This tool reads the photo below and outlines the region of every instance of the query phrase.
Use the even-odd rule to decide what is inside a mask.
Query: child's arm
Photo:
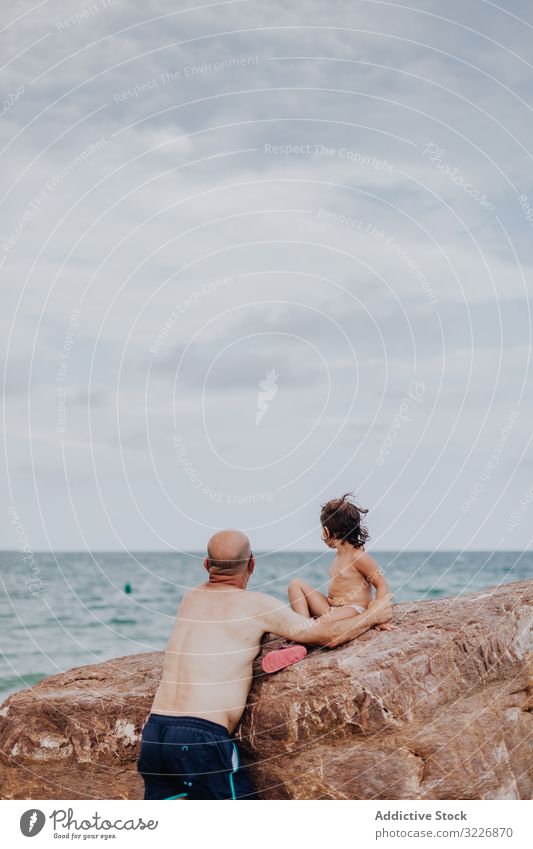
[[[388,593],[388,587],[387,582],[376,561],[366,552],[362,549],[357,555],[355,562],[355,567],[366,579],[370,583],[376,588],[376,600],[380,599]]]
[[[387,582],[375,560],[362,549],[358,554],[355,563],[355,567],[365,578],[369,582],[376,588],[376,601],[385,597],[389,592]],[[396,630],[397,627],[388,622],[381,625],[374,626],[379,630]]]

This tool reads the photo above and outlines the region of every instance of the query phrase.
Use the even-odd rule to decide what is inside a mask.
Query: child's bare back
[[[339,607],[347,605],[353,606],[356,612],[367,608],[372,598],[372,584],[368,577],[368,564],[371,563],[371,570],[376,565],[372,558],[362,550],[352,551],[337,552],[329,573],[330,581],[328,589],[328,601],[331,607]],[[359,564],[365,570],[366,574],[358,568]]]

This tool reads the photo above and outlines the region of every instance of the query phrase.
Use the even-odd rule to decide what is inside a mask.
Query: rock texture
[[[400,630],[393,632],[372,631],[338,650],[314,650],[305,661],[271,677],[262,676],[257,662],[254,683],[239,734],[241,745],[251,763],[253,777],[264,798],[293,799],[395,798],[400,799],[519,799],[533,796],[532,740],[533,676],[533,585],[533,581],[510,584],[467,597],[397,605],[394,619]],[[0,709],[0,791],[3,798],[30,799],[142,798],[142,784],[135,771],[140,733],[161,673],[161,653],[132,656],[68,671],[8,698]]]

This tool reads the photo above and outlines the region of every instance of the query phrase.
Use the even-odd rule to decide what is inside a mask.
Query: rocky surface
[[[397,605],[394,619],[400,630],[393,632],[372,631],[336,650],[314,650],[305,661],[269,678],[257,673],[239,733],[241,745],[252,764],[253,777],[264,798],[291,799],[397,798],[418,799],[519,799],[533,796],[532,740],[533,676],[533,585],[533,581],[510,584],[467,597]],[[142,784],[135,771],[140,732],[160,676],[163,655],[156,653],[128,657],[59,674],[8,698],[0,709],[0,791],[3,798],[142,798]]]

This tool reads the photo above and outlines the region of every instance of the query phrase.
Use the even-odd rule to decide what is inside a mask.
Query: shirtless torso
[[[260,605],[256,602],[258,594],[239,589],[205,586],[193,590],[186,595],[178,611],[178,616],[167,647],[161,682],[155,696],[151,712],[199,716],[225,726],[231,733],[240,719],[251,683],[253,661],[258,652],[261,638],[264,633]]]
[[[358,570],[357,566],[358,558],[353,556],[349,553],[337,554],[333,562],[329,573],[330,581],[328,591],[328,601],[332,607],[341,607],[345,605],[357,605],[366,609],[372,598],[372,586],[367,577]],[[365,552],[362,548],[361,554]]]
[[[232,734],[243,713],[251,683],[253,662],[258,653],[262,636],[269,632],[310,645],[338,645],[356,637],[378,622],[388,620],[392,614],[390,597],[363,615],[354,618],[350,623],[311,621],[301,616],[271,596],[225,585],[207,583],[190,591],[182,601],[166,651],[161,682],[156,692],[151,711],[156,714],[200,717],[225,726]]]

